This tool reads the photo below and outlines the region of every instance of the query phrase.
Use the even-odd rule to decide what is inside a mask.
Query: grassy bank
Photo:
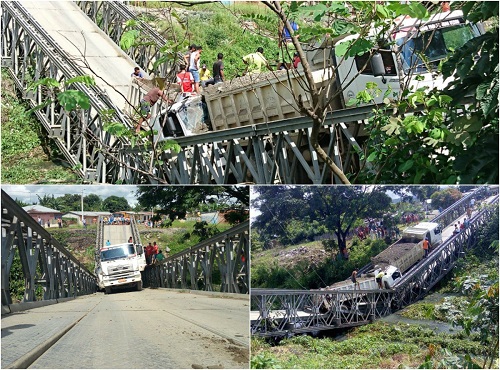
[[[1,183],[20,184],[28,184],[32,183],[41,184],[78,183],[79,181],[77,177],[61,158],[54,144],[50,145],[41,125],[37,120],[34,114],[29,113],[29,105],[16,95],[13,82],[6,71],[2,68],[1,99],[2,103],[1,110],[1,151],[2,155],[1,168]]]

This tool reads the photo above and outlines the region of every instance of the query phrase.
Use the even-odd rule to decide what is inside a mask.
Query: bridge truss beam
[[[251,334],[261,336],[286,336],[297,333],[308,333],[362,325],[392,313],[391,305],[393,298],[393,292],[388,290],[344,291],[304,291],[251,289]]]
[[[186,250],[166,258],[161,264],[149,266],[144,270],[144,278],[145,284],[154,287],[215,291],[215,284],[220,285],[219,291],[231,293],[249,293],[249,220],[241,224],[202,242]],[[213,276],[217,269],[220,280],[215,282]]]
[[[96,277],[89,271],[68,251],[61,245],[39,224],[2,190],[1,194],[2,208],[2,234],[1,255],[2,265],[1,272],[2,306],[10,305],[16,300],[10,287],[19,284],[19,272],[24,286],[23,302],[30,302],[80,296],[96,292]]]

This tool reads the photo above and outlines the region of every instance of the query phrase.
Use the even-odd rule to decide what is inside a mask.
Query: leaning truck
[[[142,283],[141,272],[145,270],[146,264],[145,256],[142,245],[130,243],[122,243],[103,247],[98,251],[96,268],[96,272],[99,288],[105,291],[106,294],[110,294],[114,288],[135,287],[138,291],[142,290]]]
[[[428,239],[432,247],[436,247],[442,243],[442,231],[441,227],[438,223],[428,222],[422,222],[414,226],[408,227],[402,231],[401,238],[387,248],[376,256],[371,258],[374,269],[358,277],[359,288],[349,279],[328,286],[323,290],[352,290],[356,289],[367,290],[379,289],[375,276],[381,271],[385,273],[382,279],[383,287],[390,290],[402,277],[409,269],[422,259],[424,255],[424,251],[422,246],[423,240]]]
[[[364,54],[352,57],[335,54],[335,48],[343,43],[354,41],[359,35],[347,35],[335,38],[325,38],[313,45],[302,45],[317,87],[330,87],[323,97],[325,105],[331,111],[347,108],[350,100],[366,89],[367,83],[376,83],[382,92],[374,101],[382,104],[385,92],[390,91],[397,95],[408,86],[442,89],[448,83],[437,73],[439,63],[445,59],[456,49],[469,40],[484,33],[483,25],[466,22],[461,11],[437,13],[427,20],[405,17],[396,21],[399,25],[378,48]],[[303,116],[294,98],[300,95],[305,108],[312,104],[310,95],[303,83],[304,74],[300,66],[297,70],[268,72],[240,77],[205,88],[201,96],[192,96],[180,99],[170,107],[152,112],[151,127],[158,132],[156,140],[195,135],[211,131],[217,131],[295,118]],[[150,86],[133,78],[129,93],[128,100],[136,105]]]

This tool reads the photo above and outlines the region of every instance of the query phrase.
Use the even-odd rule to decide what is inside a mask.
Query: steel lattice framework
[[[359,291],[306,291],[251,289],[251,334],[262,336],[286,336],[293,333],[302,333],[363,325],[371,322],[377,318],[389,315],[391,312],[392,292],[387,290]]]
[[[145,284],[154,287],[159,287],[214,291],[214,284],[213,277],[216,272],[220,273],[220,291],[230,293],[248,293],[249,289],[249,221],[246,221],[228,230],[202,242],[190,248],[169,257],[164,260],[162,264],[147,267],[144,272],[144,278]]]
[[[392,290],[376,290],[306,291],[251,289],[251,334],[261,336],[285,336],[303,332],[307,333],[365,324],[377,318],[386,316],[423,298],[454,266],[459,258],[465,255],[469,249],[477,243],[479,232],[489,221],[493,212],[498,212],[498,186],[494,190],[497,194],[474,215],[468,228],[447,240],[429,255],[408,271]],[[457,208],[463,207],[463,201],[458,201]],[[469,201],[472,197],[467,197],[464,201]],[[476,191],[473,196],[481,195]]]
[[[2,208],[2,243],[1,247],[2,273],[1,285],[2,289],[2,306],[13,305],[12,293],[10,289],[11,283],[11,275],[15,259],[19,259],[22,269],[22,277],[25,286],[23,302],[33,302],[39,300],[37,288],[41,288],[43,292],[41,300],[53,300],[74,297],[93,293],[97,291],[96,277],[90,272],[68,251],[60,244],[10,197],[2,190],[1,194]]]
[[[498,212],[498,195],[478,213],[474,215],[468,227],[442,244],[425,259],[410,270],[396,285],[395,301],[399,309],[417,301],[427,294],[454,266],[459,258],[466,255],[467,251],[475,245],[478,241],[478,232],[491,218],[492,212]]]
[[[134,148],[126,138],[117,138],[102,129],[107,118],[105,112],[114,111],[113,121],[120,122],[132,129],[132,124],[126,115],[111,102],[108,95],[97,87],[73,83],[69,87],[83,92],[90,97],[91,109],[68,112],[55,102],[38,111],[37,115],[46,131],[81,177],[87,182],[112,183],[226,184],[241,183],[273,184],[278,183],[334,183],[338,181],[318,158],[308,139],[313,122],[306,117],[260,124],[176,139],[181,148],[179,153],[167,151],[158,154],[155,159],[139,142]],[[2,66],[7,67],[19,90],[25,92],[25,96],[33,107],[42,105],[49,98],[49,91],[40,87],[34,93],[26,92],[30,82],[49,77],[62,82],[86,74],[53,40],[19,2],[2,2]],[[349,109],[329,113],[322,132],[321,142],[338,166],[347,171],[353,163],[350,159],[355,147],[359,148],[356,137],[359,129],[371,114],[373,106]],[[98,7],[119,5],[86,3],[82,5],[86,12],[98,20],[102,10]],[[123,25],[123,19],[114,23],[110,20],[105,22],[110,33],[120,35],[119,25]],[[122,16],[124,11],[120,6],[110,13]],[[140,55],[157,55],[153,52],[144,52]]]

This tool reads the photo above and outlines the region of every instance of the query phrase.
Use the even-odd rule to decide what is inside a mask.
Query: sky
[[[136,194],[137,186],[133,185],[2,185],[1,189],[7,193],[11,198],[21,200],[26,203],[31,204],[35,203],[38,204],[38,196],[43,197],[44,195],[53,196],[57,198],[66,194],[83,194],[85,196],[91,194],[95,194],[101,197],[103,200],[112,195],[126,198],[130,206],[133,207],[137,204]]]

